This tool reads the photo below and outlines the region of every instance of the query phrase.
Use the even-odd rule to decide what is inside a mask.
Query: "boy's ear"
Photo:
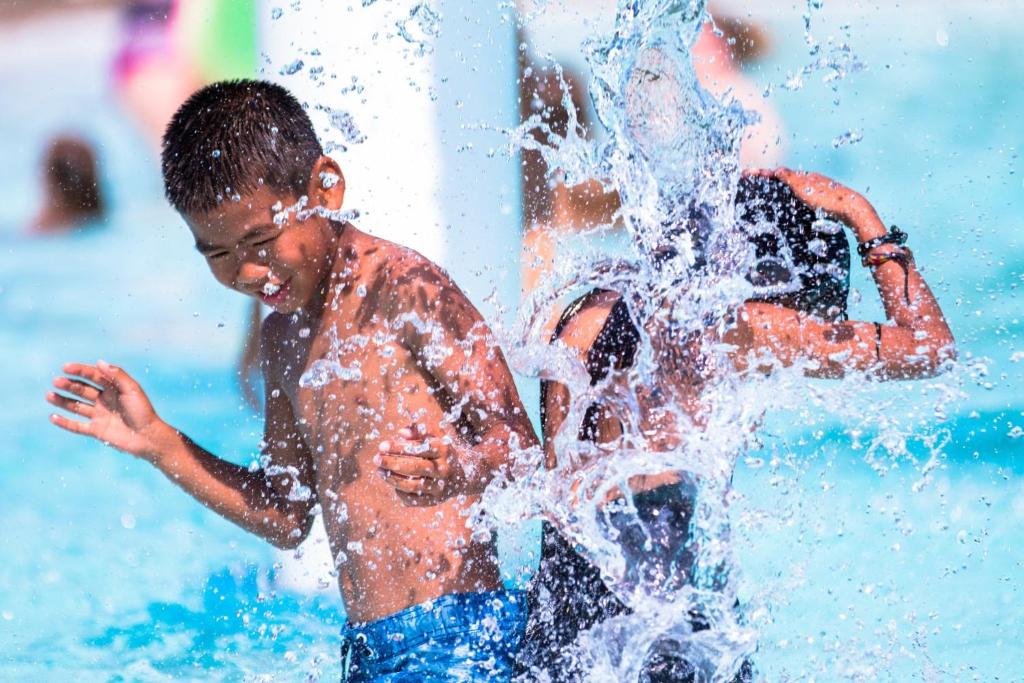
[[[321,156],[314,166],[307,194],[312,203],[318,204],[329,210],[339,210],[343,204],[345,191],[345,180],[340,167],[335,160],[327,156]]]

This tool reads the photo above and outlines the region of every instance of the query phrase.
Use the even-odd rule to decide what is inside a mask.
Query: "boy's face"
[[[183,216],[195,237],[196,247],[204,256],[215,278],[224,286],[260,300],[278,312],[290,313],[306,307],[321,293],[320,288],[331,268],[336,247],[336,234],[328,219],[315,215],[300,221],[292,211],[281,225],[274,222],[275,205],[293,206],[298,198],[282,196],[277,192],[265,186],[237,201],[227,199],[215,209],[207,213]],[[339,188],[310,188],[318,191],[310,194],[310,205],[322,204],[331,209],[340,208],[341,198],[326,195],[343,194],[343,185]]]

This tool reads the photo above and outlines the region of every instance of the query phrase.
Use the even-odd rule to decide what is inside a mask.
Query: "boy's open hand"
[[[53,386],[62,393],[50,391],[45,398],[50,404],[86,419],[80,422],[59,414],[50,415],[51,422],[67,431],[92,437],[106,444],[133,455],[151,460],[157,456],[161,439],[169,428],[157,415],[152,405],[139,384],[122,369],[100,361],[96,366],[76,363],[68,363],[62,368],[65,374],[54,379]]]
[[[874,210],[868,201],[859,193],[821,174],[810,172],[796,171],[787,168],[761,169],[746,171],[749,176],[774,177],[786,183],[797,197],[812,208],[822,210],[831,218],[850,225],[874,214]]]
[[[406,505],[424,506],[435,505],[462,492],[465,484],[465,473],[449,438],[428,433],[414,426],[399,430],[395,437],[380,443],[379,452],[375,459],[379,473],[396,491]]]

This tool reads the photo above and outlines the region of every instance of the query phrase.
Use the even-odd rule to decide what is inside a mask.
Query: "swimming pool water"
[[[242,406],[231,370],[244,322],[243,302],[217,286],[192,248],[178,217],[160,205],[153,159],[114,107],[84,86],[73,88],[60,66],[39,53],[31,91],[26,74],[0,65],[0,92],[5,92],[0,121],[4,141],[0,225],[0,330],[5,386],[0,396],[0,678],[7,680],[335,680],[338,629],[344,613],[332,587],[311,598],[277,589],[270,547],[194,503],[146,464],[60,432],[47,424],[46,385],[65,360],[105,358],[138,373],[162,415],[217,453],[245,463],[258,442],[261,422]],[[869,193],[884,217],[909,231],[916,256],[950,316],[963,356],[991,359],[987,376],[968,383],[944,420],[927,414],[930,433],[946,429],[950,439],[933,481],[915,493],[921,474],[909,459],[895,459],[883,476],[870,467],[844,427],[823,416],[805,426],[797,413],[770,417],[765,427],[765,449],[737,467],[735,502],[739,577],[751,620],[763,630],[757,662],[765,681],[893,680],[1021,680],[1024,555],[1024,484],[1018,427],[1024,427],[1019,289],[1024,282],[1019,121],[1024,95],[1012,79],[1024,69],[1016,14],[949,9],[931,12],[912,4],[902,9],[865,7],[831,16],[831,25],[849,24],[853,47],[870,68],[841,82],[837,96],[814,75],[797,93],[775,88],[774,98],[790,133],[789,163],[823,171]],[[13,235],[32,207],[34,160],[43,134],[73,110],[102,143],[118,201],[109,227],[64,239],[20,240]],[[808,59],[792,14],[772,20],[778,50],[754,77],[777,84]],[[892,400],[895,415],[930,409],[929,383],[876,386],[862,400]],[[860,272],[853,283],[863,294],[854,315],[878,316],[874,289]],[[848,130],[863,132],[863,141],[835,149],[829,141]],[[755,466],[775,451],[793,465]],[[928,456],[919,442],[912,452],[923,461]]]

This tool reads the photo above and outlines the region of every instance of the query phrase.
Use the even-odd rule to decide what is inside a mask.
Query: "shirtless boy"
[[[322,511],[350,623],[343,630],[342,658],[345,681],[371,681],[406,674],[418,681],[507,680],[526,617],[522,597],[502,589],[494,544],[472,538],[465,513],[515,448],[536,443],[504,359],[475,308],[439,268],[414,252],[332,219],[342,207],[346,185],[337,162],[325,156],[303,107],[282,87],[257,80],[216,83],[195,93],[176,113],[163,139],[163,172],[167,197],[187,223],[215,278],[224,286],[260,300],[274,310],[263,325],[261,356],[266,388],[265,436],[260,469],[241,467],[215,457],[159,417],[139,384],[122,369],[106,363],[66,365],[47,401],[85,420],[54,414],[52,423],[149,461],[199,502],[279,547],[294,548],[307,536],[315,512]]]
[[[774,361],[789,366],[800,362],[809,376],[838,378],[851,371],[867,371],[882,379],[909,379],[933,376],[955,353],[953,338],[940,307],[918,271],[902,233],[888,230],[865,197],[819,174],[779,170],[753,172],[744,182],[773,184],[803,204],[813,220],[816,209],[852,230],[864,266],[871,268],[888,320],[886,324],[843,320],[833,303],[845,310],[845,287],[839,293],[827,286],[808,286],[784,300],[748,301],[740,307],[723,337],[717,335],[718,324],[688,339],[651,339],[658,349],[662,341],[667,352],[658,356],[662,392],[650,392],[641,402],[641,419],[658,414],[665,400],[681,407],[699,423],[706,377],[702,361],[702,337],[730,345],[732,362],[739,371],[769,371]],[[587,675],[569,649],[582,632],[630,609],[605,585],[598,570],[553,527],[545,523],[540,566],[531,586],[529,624],[519,663],[523,671],[539,678],[545,675],[556,681],[583,681]],[[565,310],[555,334],[585,363],[593,384],[632,366],[640,335],[629,314],[629,302],[616,291],[594,290]],[[686,489],[671,471],[632,478],[633,502],[656,547],[677,548],[686,544],[692,506]],[[681,642],[658,645],[648,656],[640,677],[641,683],[665,682],[692,683],[706,676],[687,660]],[[549,463],[554,463],[553,438],[566,418],[569,401],[568,388],[556,382],[544,382],[541,402],[543,433]],[[600,444],[613,453],[624,431],[618,419],[598,402],[588,408],[578,438]],[[643,423],[639,428],[671,439],[663,425]],[[743,665],[735,681],[753,680],[749,664]],[[706,627],[697,619],[691,624],[694,632]]]

